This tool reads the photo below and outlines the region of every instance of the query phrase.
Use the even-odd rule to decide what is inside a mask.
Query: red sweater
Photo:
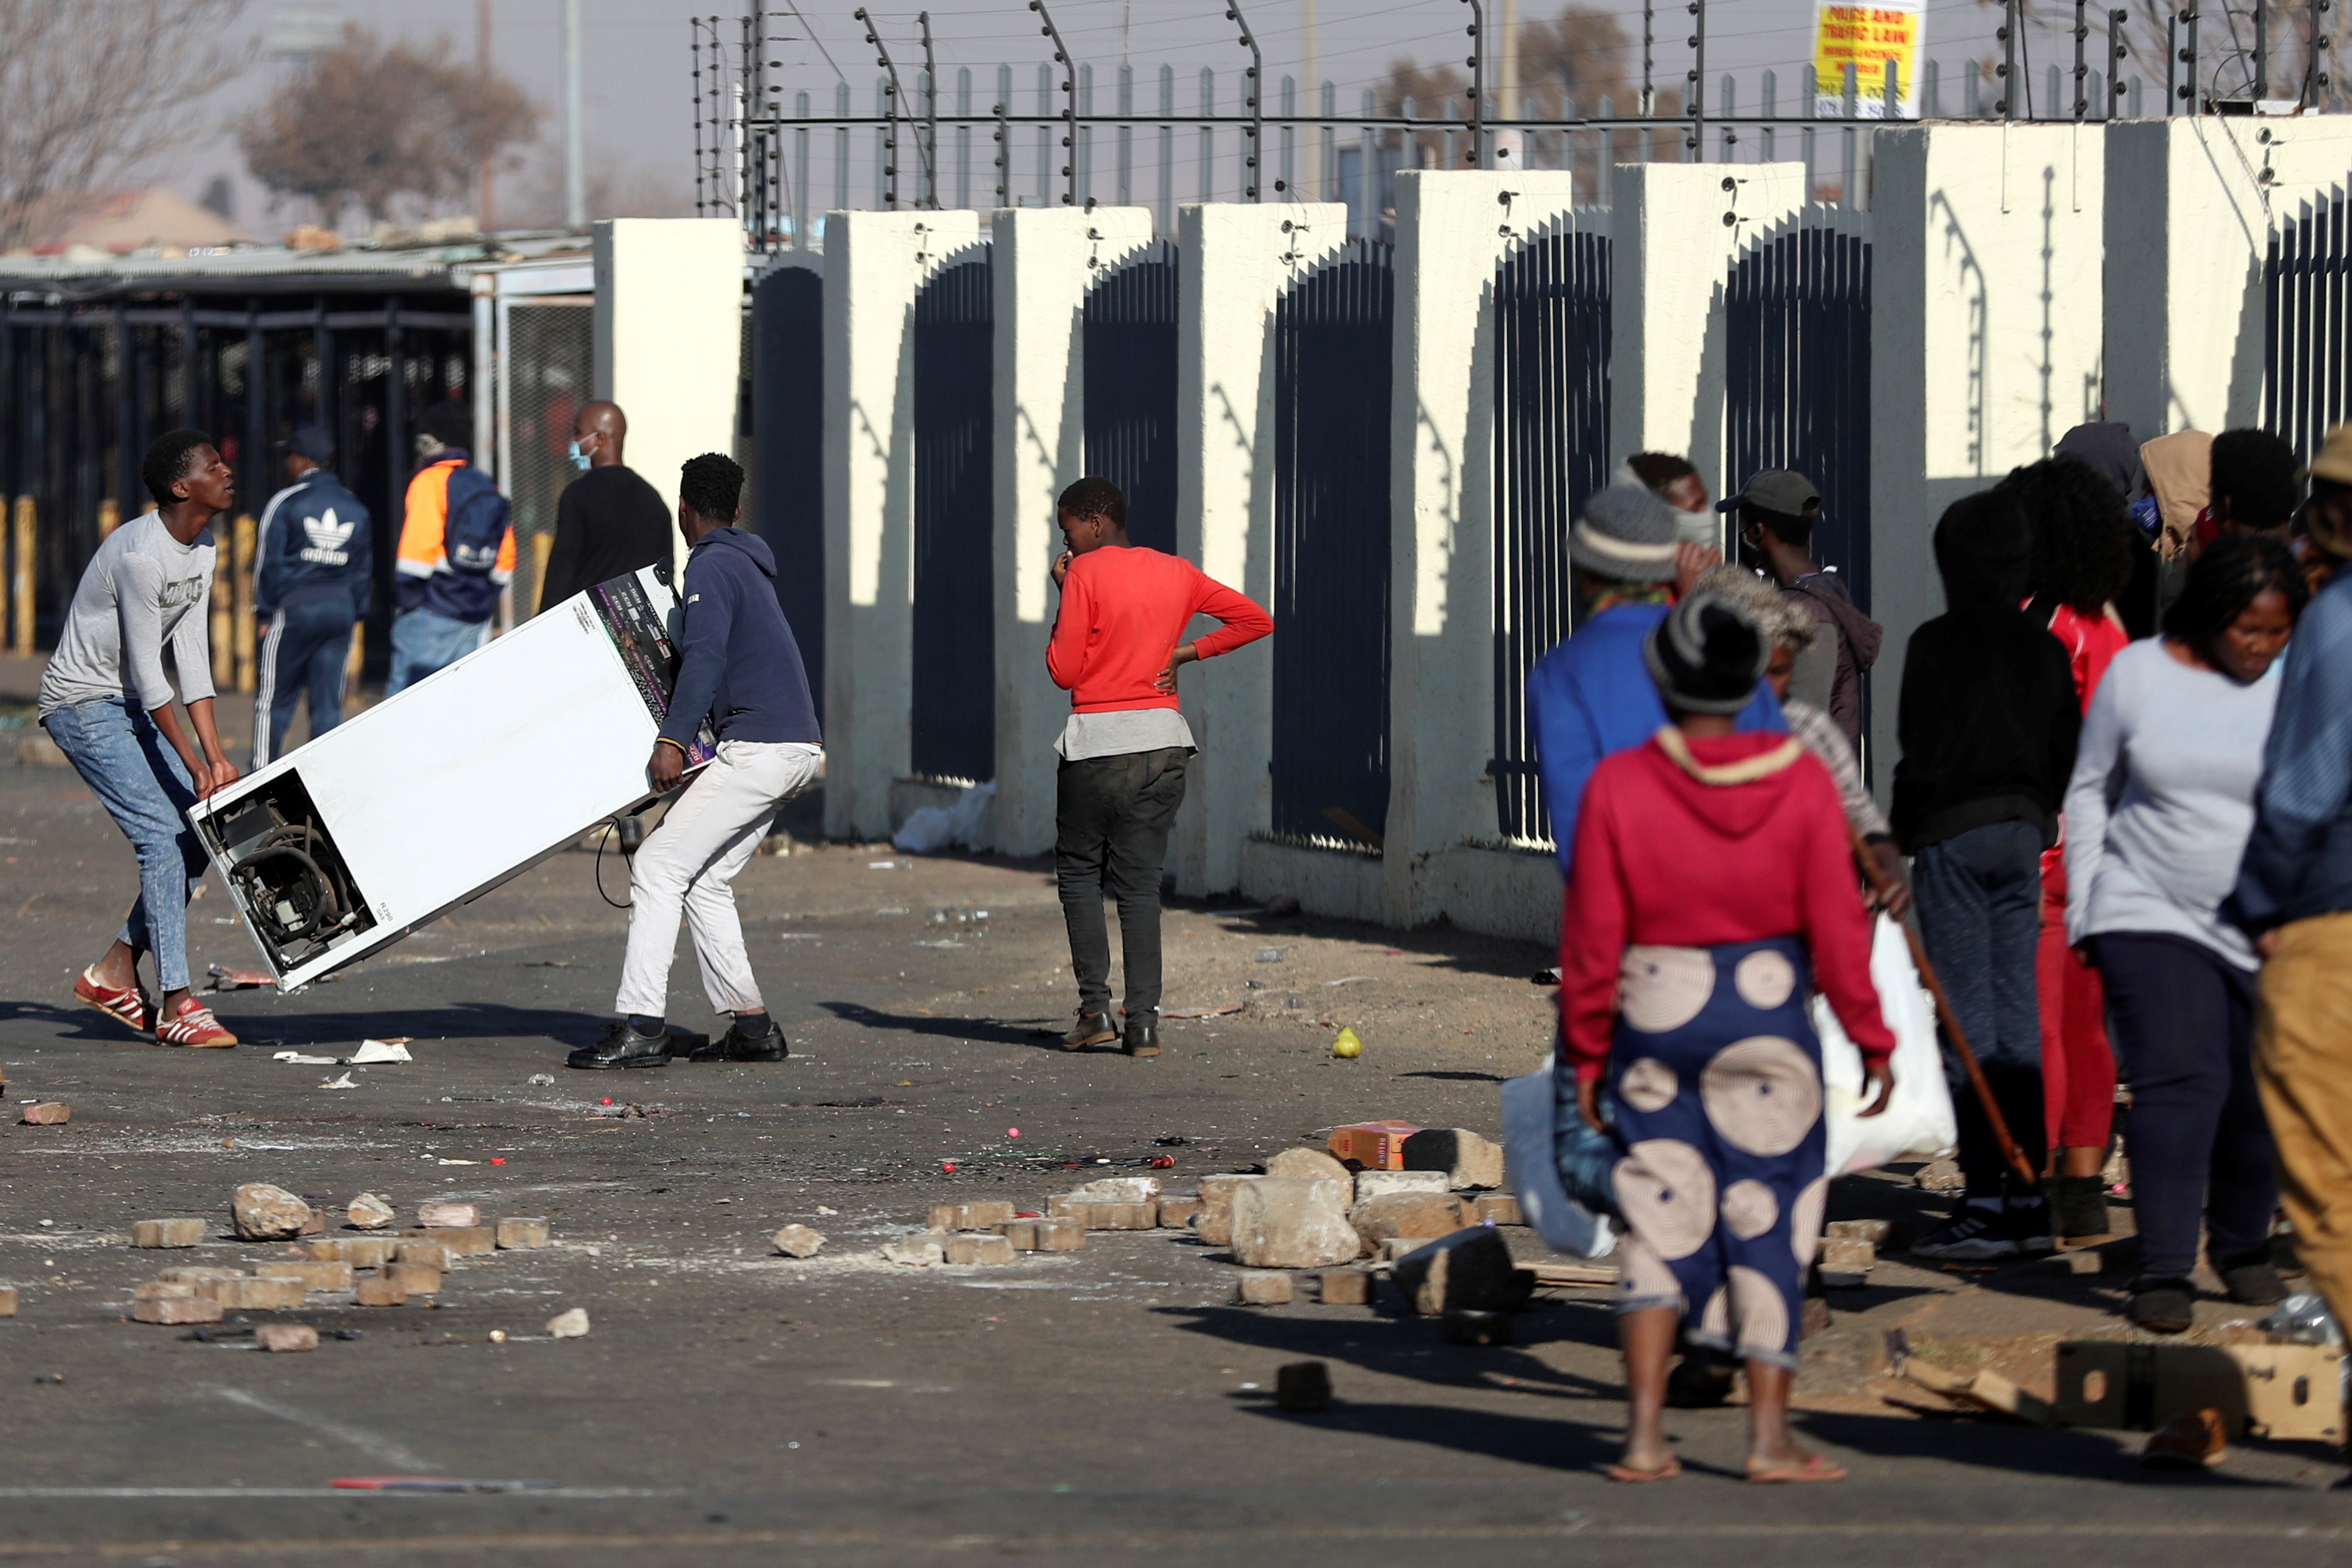
[[[1581,806],[1562,927],[1560,1003],[1566,1051],[1580,1081],[1599,1077],[1612,1044],[1622,953],[1632,944],[1702,947],[1796,934],[1811,949],[1814,982],[1868,1064],[1885,1061],[1894,1048],[1869,972],[1872,923],[1859,893],[1850,841],[1835,787],[1822,765],[1788,737],[1759,732],[1696,739],[1663,730],[1682,742],[1693,765],[1723,782],[1704,781],[1670,757],[1662,737],[1607,758],[1593,772]],[[1729,775],[1775,764],[1759,777],[1734,779]]]
[[[1177,695],[1157,691],[1154,685],[1194,614],[1207,614],[1223,624],[1194,643],[1197,656],[1205,661],[1270,633],[1274,624],[1265,612],[1245,596],[1215,581],[1181,558],[1140,547],[1102,547],[1073,559],[1063,585],[1059,612],[1046,652],[1047,672],[1057,685],[1071,692],[1075,712],[1093,712],[1179,706]]]

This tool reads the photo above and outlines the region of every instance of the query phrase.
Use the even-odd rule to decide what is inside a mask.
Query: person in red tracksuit
[[[1224,653],[1269,634],[1274,625],[1265,609],[1179,558],[1128,542],[1125,496],[1108,480],[1087,476],[1069,486],[1057,499],[1057,517],[1066,547],[1051,570],[1062,601],[1045,656],[1049,675],[1072,695],[1073,710],[1058,743],[1056,874],[1079,993],[1078,1019],[1061,1043],[1073,1051],[1122,1038],[1109,1024],[1109,950],[1102,907],[1107,886],[1118,904],[1125,978],[1124,1051],[1133,1057],[1156,1057],[1161,967],[1160,894],[1168,834],[1181,801],[1194,740],[1178,705],[1176,673],[1183,664]],[[1179,642],[1195,614],[1221,621],[1220,629],[1189,643]]]

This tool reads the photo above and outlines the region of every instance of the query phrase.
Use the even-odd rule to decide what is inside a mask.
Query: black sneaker
[[[664,1031],[640,1035],[625,1018],[610,1024],[603,1037],[594,1044],[572,1051],[567,1059],[567,1067],[584,1070],[612,1070],[663,1067],[671,1061],[668,1033]]]
[[[2179,1334],[2194,1325],[2195,1287],[2189,1280],[2144,1277],[2132,1281],[2126,1315],[2137,1326],[2160,1334]]]
[[[2038,1200],[2021,1207],[2015,1204],[2005,1205],[2002,1218],[2011,1236],[2016,1242],[2019,1255],[2029,1257],[2050,1256],[2057,1250],[2053,1232],[2051,1206],[2045,1201]]]
[[[789,1057],[788,1040],[772,1016],[764,1019],[764,1029],[747,1031],[740,1021],[731,1024],[726,1034],[694,1050],[688,1058],[691,1062],[764,1062],[783,1061]]]
[[[2020,1253],[2019,1240],[2005,1211],[1987,1209],[1966,1204],[1932,1232],[1912,1242],[1908,1249],[1913,1256],[1939,1260],[1988,1261],[2017,1257]]]
[[[1154,1058],[1161,1053],[1157,1032],[1158,1015],[1156,1011],[1127,1015],[1123,1044],[1124,1052],[1131,1057]]]
[[[2287,1293],[2285,1285],[2277,1270],[2265,1257],[2259,1257],[2216,1270],[2231,1301],[2252,1306],[2273,1306],[2283,1301]]]

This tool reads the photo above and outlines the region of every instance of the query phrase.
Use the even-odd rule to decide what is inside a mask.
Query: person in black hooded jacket
[[[2042,852],[2056,841],[2057,814],[2074,766],[2080,712],[2065,647],[2017,609],[2026,597],[2032,550],[2032,528],[2014,494],[1996,489],[1961,498],[1943,514],[1933,540],[1948,610],[1912,633],[1901,688],[1891,825],[1913,862],[1913,887],[1923,940],[2011,1134],[2035,1171],[2043,1167],[2046,1142],[2035,972]],[[1966,1197],[1952,1218],[1911,1248],[1919,1256],[1969,1260],[2009,1257],[2053,1249],[2044,1195],[2010,1173],[1981,1105],[1955,1069],[1955,1102]]]

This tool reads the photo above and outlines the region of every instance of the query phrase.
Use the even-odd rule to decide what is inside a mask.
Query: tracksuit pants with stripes
[[[258,653],[258,689],[256,699],[252,767],[257,769],[281,757],[299,699],[307,692],[310,705],[310,736],[313,739],[337,726],[341,716],[346,667],[354,623],[350,596],[340,593],[281,607],[268,621]]]

